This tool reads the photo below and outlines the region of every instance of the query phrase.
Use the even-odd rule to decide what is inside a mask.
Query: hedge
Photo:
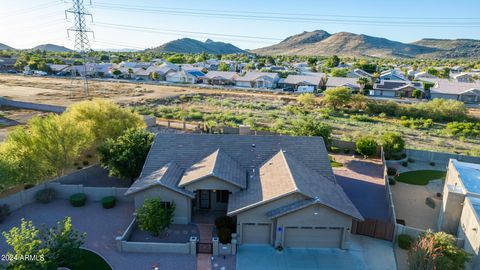
[[[53,189],[48,188],[39,191],[35,194],[35,198],[37,202],[44,203],[48,203],[52,201],[56,198],[56,191]]]
[[[398,236],[398,246],[402,249],[406,250],[410,249],[412,245],[414,240],[410,235],[402,234]]]
[[[76,207],[80,207],[84,205],[85,205],[86,201],[86,195],[83,193],[78,193],[71,196],[70,197],[70,202],[72,206]]]
[[[103,198],[102,199],[102,207],[106,209],[110,209],[114,207],[116,202],[116,198],[113,196],[108,196]]]

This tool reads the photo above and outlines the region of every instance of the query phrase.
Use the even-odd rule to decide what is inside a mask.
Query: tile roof
[[[359,78],[355,78],[337,77],[328,77],[328,79],[326,85],[328,87],[337,87],[350,85],[354,87],[360,88],[360,85],[357,83],[358,79]]]
[[[209,71],[205,76],[210,79],[221,79],[233,81],[239,75],[235,72],[217,71]]]
[[[182,187],[207,177],[212,176],[225,181],[242,188],[246,188],[246,170],[242,169],[238,163],[220,149],[217,149],[211,154],[194,164],[186,170],[178,185]]]
[[[448,94],[458,95],[473,91],[474,94],[479,95],[480,95],[480,82],[475,82],[471,83],[467,82],[459,82],[451,80],[445,79],[439,79],[438,81],[437,79],[435,86],[430,89],[431,93]]]
[[[194,194],[177,186],[184,170],[178,166],[175,162],[169,162],[157,170],[154,171],[147,175],[139,177],[126,192],[125,195],[130,195],[149,188],[155,186],[162,186],[178,192],[190,197],[194,198]]]
[[[164,167],[172,163],[182,170],[180,176],[166,178],[170,181],[159,181],[170,188],[188,183],[205,176],[214,174],[219,178],[240,183],[247,188],[230,195],[228,207],[228,212],[232,214],[294,193],[302,194],[306,197],[358,219],[363,218],[336,181],[328,157],[325,145],[321,137],[260,136],[254,136],[199,134],[158,134],[155,139],[147,158],[139,181],[144,180],[163,178],[166,173]],[[153,184],[139,184],[132,185],[147,188]],[[186,191],[178,186],[179,191]]]
[[[283,81],[283,83],[290,84],[302,84],[319,85],[322,80],[323,74],[319,73],[318,75],[288,75]]]
[[[247,72],[243,77],[239,77],[235,80],[240,81],[253,81],[259,78],[260,77],[268,77],[272,79],[280,78],[278,77],[280,76],[276,73],[264,72]]]

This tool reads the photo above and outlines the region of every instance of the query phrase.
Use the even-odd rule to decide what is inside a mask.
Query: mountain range
[[[245,51],[229,43],[220,42],[216,42],[208,39],[204,42],[199,41],[194,39],[187,38],[183,38],[172,41],[166,43],[158,47],[146,50],[153,52],[163,52],[186,53],[198,53],[221,54],[226,54],[245,53]]]
[[[15,49],[11,47],[2,43],[0,43],[0,50],[13,50]]]
[[[63,46],[52,44],[41,44],[43,45],[39,45],[31,49],[32,50],[37,50],[51,52],[71,52],[72,50]]]
[[[445,39],[424,39],[411,43],[404,43],[387,39],[365,35],[346,32],[342,32],[331,34],[322,30],[318,30],[310,32],[304,32],[287,38],[277,44],[270,46],[249,51],[261,55],[290,55],[313,56],[329,56],[334,55],[363,57],[361,56],[374,57],[415,58],[460,58],[465,57],[480,58],[480,40],[464,39],[457,39],[453,40]]]

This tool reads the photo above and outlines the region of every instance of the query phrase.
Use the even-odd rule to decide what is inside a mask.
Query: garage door
[[[337,227],[329,227],[331,228],[323,227],[286,227],[284,237],[284,247],[319,248],[339,248],[341,245],[342,234],[343,228]]]
[[[242,243],[245,244],[270,244],[271,224],[265,223],[243,223],[242,228]]]

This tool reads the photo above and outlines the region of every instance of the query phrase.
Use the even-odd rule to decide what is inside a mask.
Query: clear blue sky
[[[405,0],[401,1],[345,0],[340,1],[336,0],[244,0],[238,1],[228,0],[184,0],[180,1],[146,0],[126,1],[92,0],[93,6],[86,6],[93,15],[94,24],[90,24],[90,28],[95,31],[95,41],[91,42],[93,48],[134,48],[138,49],[156,46],[171,40],[184,37],[189,37],[201,40],[209,38],[220,41],[226,41],[245,49],[257,48],[276,43],[285,37],[305,31],[322,29],[332,33],[344,31],[382,37],[403,42],[412,42],[425,37],[432,38],[463,38],[480,39],[480,0]],[[52,43],[73,47],[73,38],[67,39],[66,29],[73,23],[72,16],[69,22],[65,21],[64,10],[70,7],[70,0],[0,0],[0,42],[16,48],[29,48],[39,44]],[[131,31],[120,25],[139,26],[141,31]],[[238,36],[264,37],[269,39],[246,38]],[[457,27],[444,27],[444,25],[457,25]],[[114,24],[113,26],[106,27],[105,23]],[[216,36],[208,33],[221,35]]]

